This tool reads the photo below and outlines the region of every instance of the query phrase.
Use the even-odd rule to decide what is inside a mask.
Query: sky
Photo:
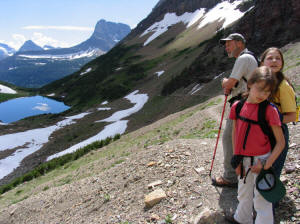
[[[96,24],[101,19],[108,21],[128,24],[132,29],[142,20],[147,17],[159,0],[68,0],[0,0],[0,6],[1,10],[0,17],[0,43],[4,43],[18,50],[26,40],[31,40],[40,46],[49,45],[56,47],[70,47],[78,44],[89,38],[92,34]]]

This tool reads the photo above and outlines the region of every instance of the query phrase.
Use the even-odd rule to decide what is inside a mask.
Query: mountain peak
[[[21,47],[18,52],[33,51],[43,51],[44,49],[36,44],[31,40],[27,40]]]
[[[103,19],[101,19],[96,24],[94,32],[92,36],[99,38],[103,37],[107,38],[108,36],[115,37],[112,39],[116,39],[120,40],[130,32],[131,30],[130,26],[126,24],[120,23],[110,22]]]
[[[130,33],[131,29],[130,26],[125,24],[121,23],[110,22],[103,19],[102,19],[97,22],[94,31],[91,37],[86,41],[76,46],[77,48],[80,47],[80,48],[86,45],[93,46],[99,48],[103,51],[107,51],[111,49],[115,44],[121,40]]]

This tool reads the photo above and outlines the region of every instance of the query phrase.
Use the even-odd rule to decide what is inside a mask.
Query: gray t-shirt
[[[241,93],[247,91],[247,83],[241,78],[244,77],[248,80],[254,70],[258,65],[256,59],[251,55],[246,53],[244,54],[242,53],[249,50],[245,49],[240,53],[240,55],[236,60],[233,69],[229,78],[233,78],[239,81],[239,82],[238,86],[233,88],[231,92],[232,97],[236,96]]]

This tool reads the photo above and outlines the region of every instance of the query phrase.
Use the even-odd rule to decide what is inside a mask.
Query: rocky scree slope
[[[76,164],[71,164],[56,172],[52,172],[41,178],[24,184],[0,197],[0,208],[1,212],[0,223],[124,223],[225,223],[223,211],[233,211],[237,206],[236,189],[216,188],[212,186],[208,173],[215,144],[215,135],[220,119],[224,96],[218,96],[204,103],[169,116],[157,122],[124,136],[118,141],[98,151],[91,153],[78,161],[86,161],[81,166],[71,169]],[[300,138],[299,125],[291,126],[290,150],[282,178],[287,188],[287,195],[280,204],[280,208],[276,212],[276,223],[298,223],[300,219],[299,176],[300,172],[299,159],[299,149]],[[219,175],[222,170],[222,145],[219,143],[215,164],[213,170],[213,175]],[[144,198],[154,192],[158,192],[161,194],[151,199],[148,207]]]

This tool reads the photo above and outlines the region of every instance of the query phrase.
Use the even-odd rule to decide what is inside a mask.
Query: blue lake
[[[13,99],[2,103],[0,103],[0,120],[5,123],[8,123],[20,120],[20,119],[31,116],[49,113],[59,113],[64,111],[70,108],[71,107],[66,106],[64,103],[56,101],[52,99],[40,96],[34,96],[32,97],[25,97]]]

